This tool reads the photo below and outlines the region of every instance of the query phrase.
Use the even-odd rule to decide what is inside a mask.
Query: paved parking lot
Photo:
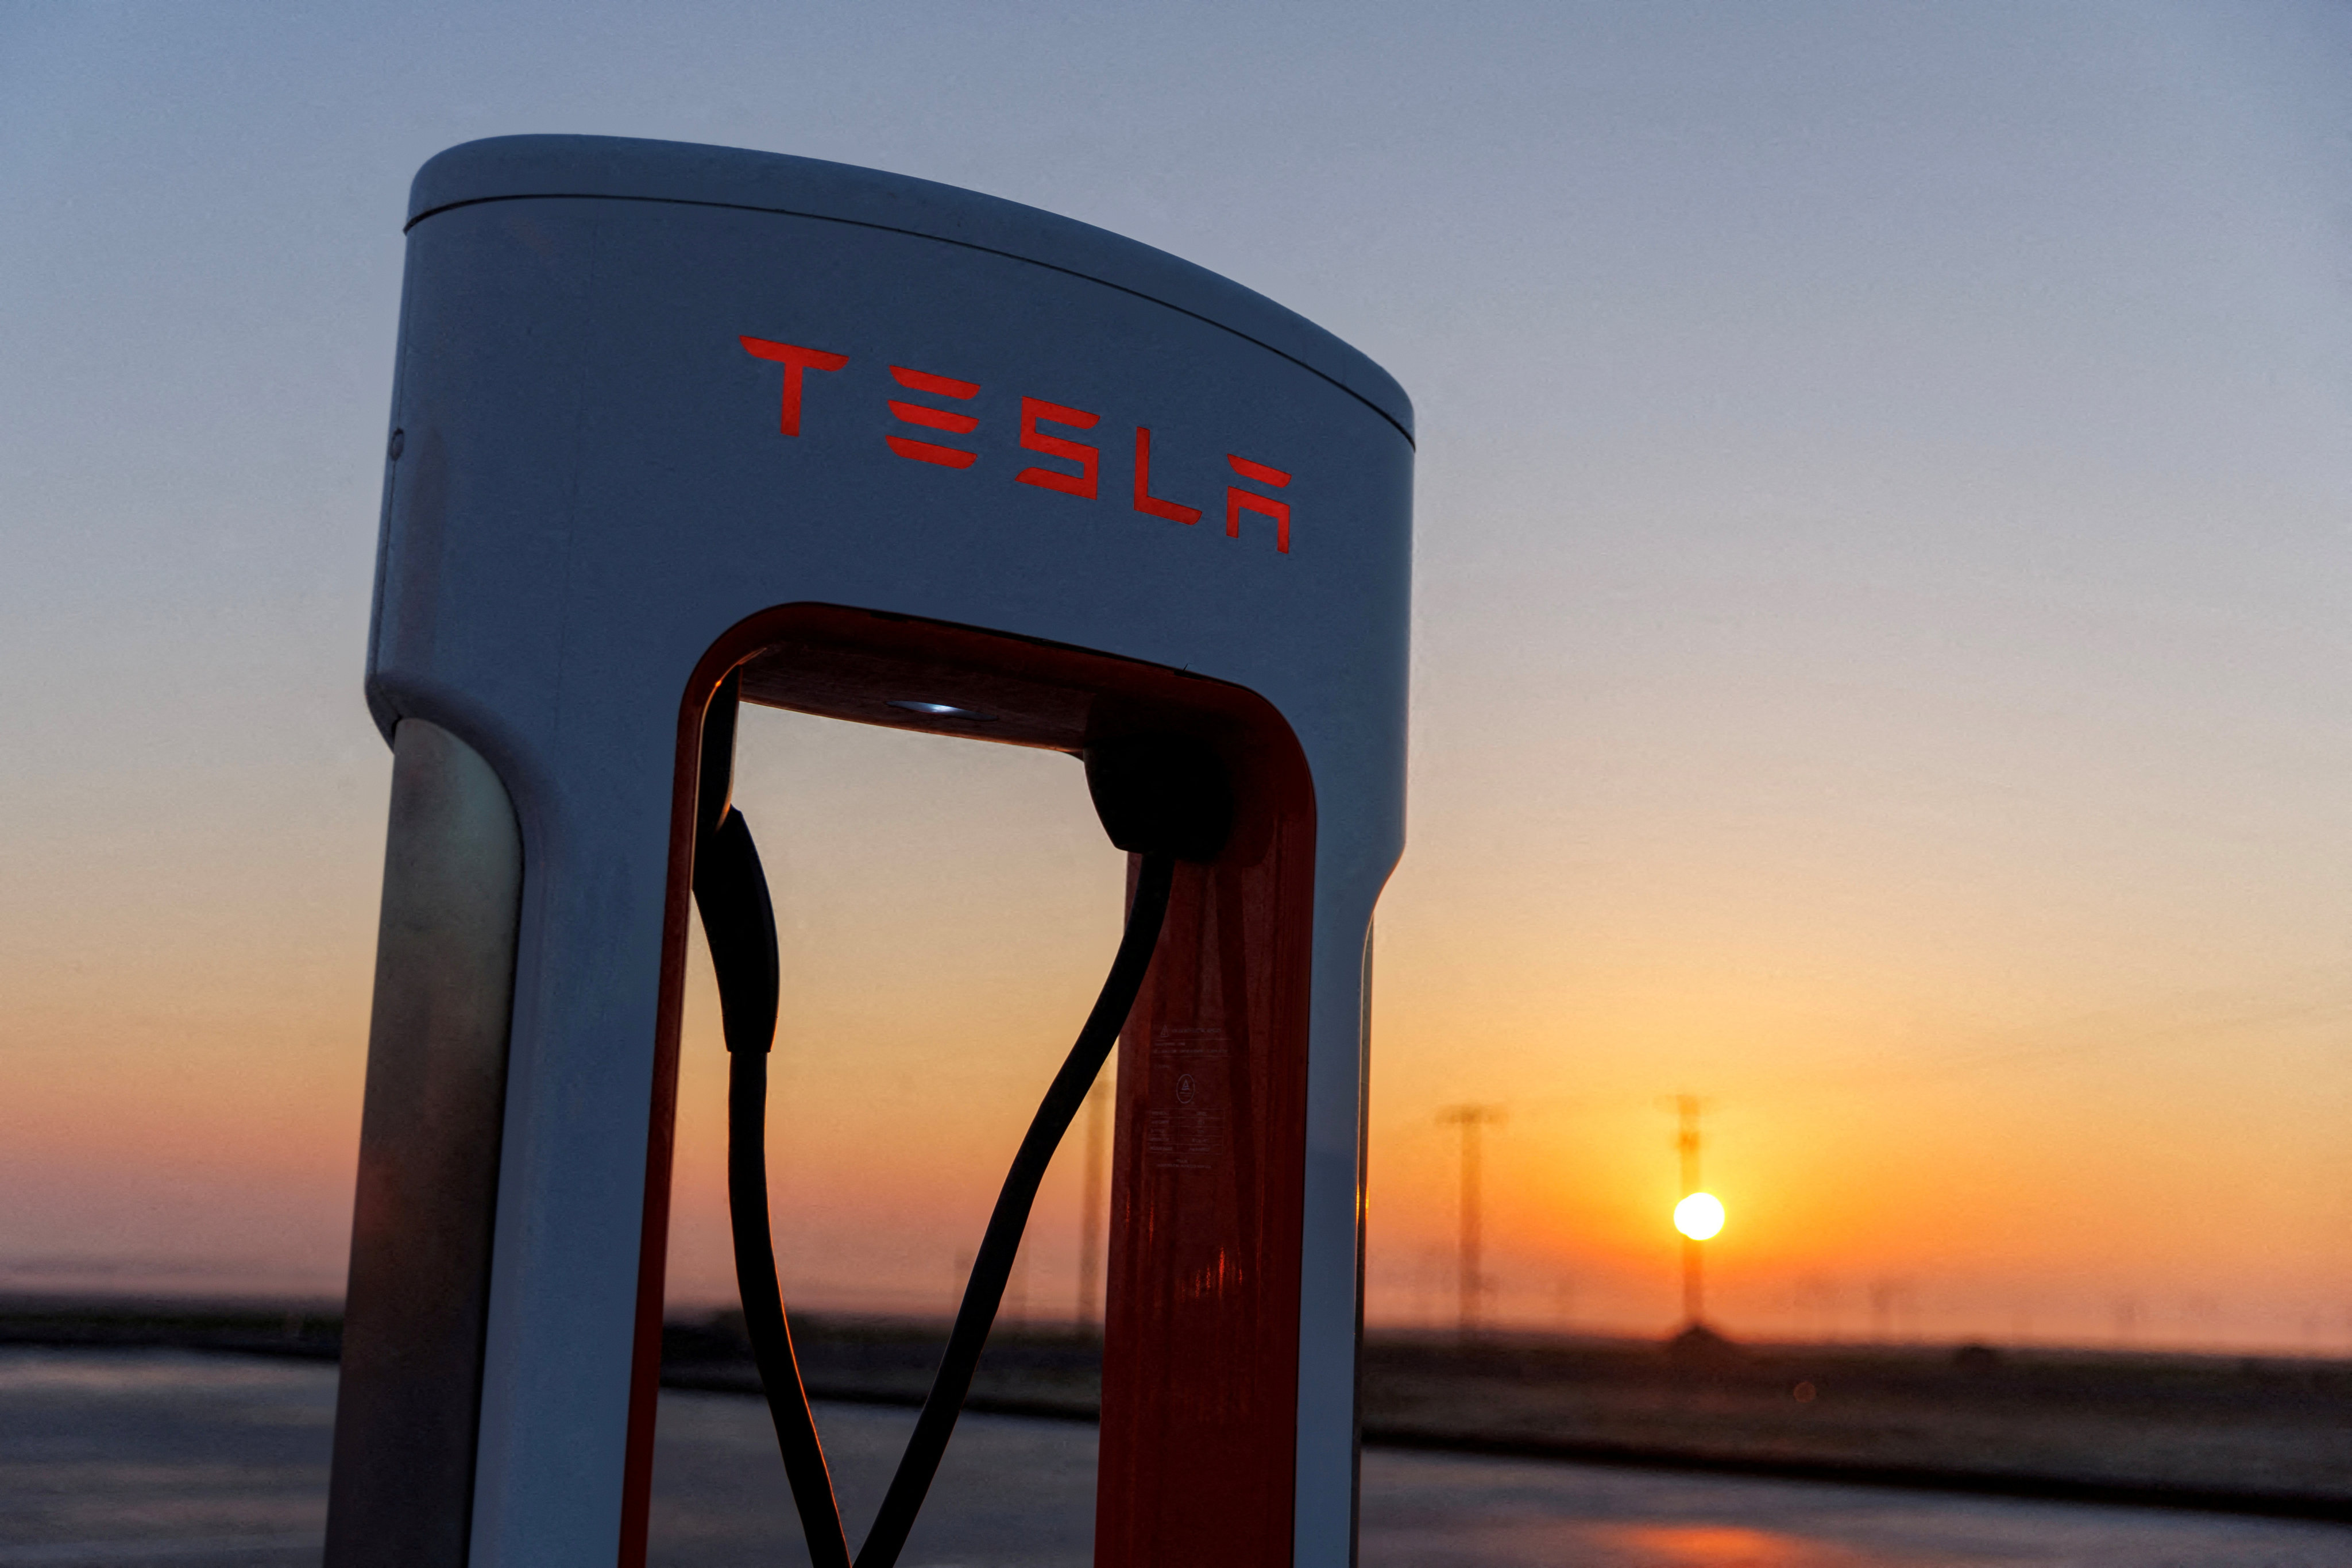
[[[1925,1496],[1866,1489],[1377,1452],[1365,1458],[1362,1560],[1368,1568],[2352,1568],[2352,1528],[2129,1510]],[[0,1351],[0,1568],[42,1564],[63,1568],[276,1568],[316,1559],[321,1524],[334,1378],[331,1366],[178,1352]],[[1092,1429],[1081,1425],[968,1416],[907,1554],[906,1568],[1079,1568],[1090,1559]],[[742,1396],[676,1393],[663,1396],[652,1561],[663,1568],[768,1568],[802,1560],[762,1406]],[[856,1520],[869,1516],[912,1415],[899,1410],[830,1405],[820,1412],[845,1508]]]

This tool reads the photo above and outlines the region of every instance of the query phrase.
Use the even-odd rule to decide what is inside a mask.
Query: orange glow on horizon
[[[1706,1188],[1740,1219],[1736,1247],[1707,1258],[1709,1316],[1736,1337],[1905,1335],[2263,1347],[2335,1354],[2352,1345],[2341,1243],[2341,984],[2326,973],[2197,987],[2128,972],[2070,992],[2031,954],[1997,986],[1955,958],[1946,927],[1906,960],[1886,932],[1792,919],[1735,941],[1703,900],[1612,910],[1651,927],[1645,948],[1560,912],[1523,922],[1432,894],[1433,865],[1475,862],[1437,823],[1418,835],[1382,909],[1374,993],[1368,1318],[1375,1324],[1450,1324],[1456,1297],[1459,1150],[1428,1110],[1466,1099],[1508,1105],[1511,1132],[1486,1143],[1485,1247],[1495,1326],[1649,1334],[1671,1327],[1682,1237],[1657,1223],[1682,1197],[1657,1097],[1682,1083],[1707,1089]],[[743,804],[772,859],[788,987],[773,1069],[772,1204],[786,1284],[813,1309],[945,1311],[1034,1100],[1091,999],[1117,934],[1121,876],[1068,760],[755,712],[744,733]],[[342,1270],[369,1004],[375,861],[282,874],[287,887],[332,883],[338,898],[215,932],[198,916],[210,885],[165,888],[181,917],[130,964],[97,963],[155,887],[81,882],[56,921],[26,933],[13,971],[9,1082],[0,1100],[0,1181],[16,1196],[0,1268],[74,1258],[289,1264],[330,1285]],[[672,1243],[672,1300],[684,1307],[732,1299],[722,1160],[724,1077],[713,994],[698,941],[687,997]],[[1080,1185],[1068,1151],[1049,1177],[1015,1295],[1033,1318],[1067,1319],[1076,1290]],[[1534,942],[1548,921],[1577,941]]]

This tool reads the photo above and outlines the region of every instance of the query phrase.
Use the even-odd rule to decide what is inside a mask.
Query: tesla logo
[[[890,398],[887,405],[900,427],[884,437],[891,451],[908,460],[958,469],[972,468],[981,453],[972,446],[949,445],[936,437],[973,437],[981,431],[979,416],[944,404],[971,403],[981,391],[979,384],[894,364],[889,371],[899,389],[934,401]],[[1018,448],[1054,460],[1018,470],[1014,481],[1083,499],[1099,498],[1101,448],[1045,427],[1076,432],[1091,431],[1101,422],[1100,415],[1025,395],[1020,399]],[[1290,549],[1290,505],[1269,492],[1288,487],[1292,474],[1230,453],[1226,458],[1234,477],[1257,488],[1229,482],[1224,496],[1225,534],[1239,539],[1244,512],[1270,520],[1279,553]],[[785,437],[799,437],[806,372],[836,373],[849,363],[846,355],[744,335],[739,340],[748,354],[783,365],[780,430]],[[1205,510],[1150,493],[1151,430],[1140,426],[1134,427],[1133,511],[1188,526],[1199,523]]]

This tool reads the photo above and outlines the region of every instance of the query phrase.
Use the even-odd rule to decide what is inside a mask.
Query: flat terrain
[[[2352,1521],[2352,1364],[2203,1356],[1998,1351],[1984,1347],[1665,1346],[1629,1341],[1456,1344],[1449,1340],[1375,1335],[1366,1348],[1363,1376],[1366,1445],[1700,1469],[2107,1501],[2137,1501]],[[813,1319],[796,1335],[811,1391],[845,1399],[919,1400],[938,1355],[940,1331],[925,1325]],[[1001,1334],[974,1388],[977,1407],[1012,1413],[1091,1415],[1098,1394],[1098,1349],[1074,1335]],[[673,1386],[757,1389],[740,1335],[726,1318],[673,1327],[665,1347]]]
[[[1362,1560],[1368,1568],[2352,1568],[2352,1529],[2329,1524],[1980,1498],[1461,1457],[1375,1451],[1365,1456]],[[0,1349],[0,1568],[282,1568],[316,1560],[320,1540],[335,1372],[324,1362],[165,1350],[70,1350]],[[908,1568],[1079,1568],[1090,1559],[1094,1429],[1075,1421],[973,1415],[963,1423],[905,1562]],[[738,1394],[666,1393],[658,1423],[652,1561],[661,1568],[768,1568],[803,1561],[761,1405]],[[912,1416],[903,1408],[826,1404],[818,1410],[851,1518],[867,1518]]]
[[[1487,1452],[1549,1450],[1591,1458],[1680,1455],[1788,1474],[1829,1474],[2117,1499],[2138,1493],[2212,1506],[2273,1507],[2352,1520],[2352,1365],[2217,1357],[1936,1347],[1754,1347],[1684,1356],[1628,1343],[1477,1348],[1389,1339],[1368,1350],[1365,1375],[1367,1435],[1423,1446],[1450,1440]]]
[[[2004,1351],[1980,1346],[1783,1346],[1563,1340],[1479,1342],[1389,1335],[1368,1343],[1363,1368],[1366,1447],[2090,1502],[2127,1503],[2352,1523],[2352,1363],[2208,1356]],[[332,1362],[341,1326],[330,1309],[42,1301],[0,1301],[0,1346],[215,1350]],[[795,1323],[799,1352],[813,1395],[836,1403],[901,1406],[920,1402],[944,1340],[942,1324],[810,1316]],[[1099,1344],[1077,1334],[999,1328],[968,1406],[976,1414],[1091,1421],[1099,1397]],[[678,1391],[755,1394],[759,1384],[736,1319],[723,1314],[673,1323],[665,1334],[665,1384]]]

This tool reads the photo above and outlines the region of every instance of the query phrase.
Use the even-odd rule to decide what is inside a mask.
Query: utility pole
[[[1506,1117],[1502,1106],[1467,1103],[1443,1108],[1437,1117],[1439,1124],[1457,1126],[1461,1138],[1461,1167],[1458,1223],[1457,1332],[1465,1342],[1479,1334],[1484,1281],[1481,1268],[1482,1228],[1480,1181],[1483,1128],[1501,1124]]]
[[[1675,1096],[1672,1103],[1679,1120],[1676,1144],[1681,1168],[1681,1194],[1685,1198],[1703,1190],[1701,1183],[1702,1137],[1700,1121],[1706,1103],[1700,1097],[1685,1093]],[[1683,1239],[1683,1303],[1686,1328],[1696,1328],[1703,1322],[1703,1241],[1685,1233]]]
[[[1082,1331],[1097,1329],[1097,1305],[1100,1298],[1100,1255],[1104,1226],[1103,1205],[1108,1080],[1099,1076],[1087,1095],[1087,1121],[1079,1249],[1079,1272],[1076,1323]]]

